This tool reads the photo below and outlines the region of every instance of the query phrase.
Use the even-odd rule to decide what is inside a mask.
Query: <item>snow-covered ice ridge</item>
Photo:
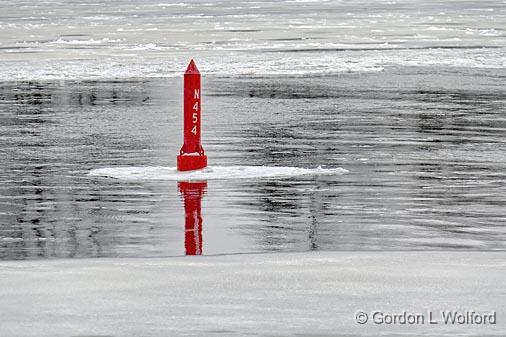
[[[114,167],[95,169],[90,171],[87,175],[113,178],[127,180],[170,180],[174,181],[195,180],[217,180],[240,179],[277,178],[310,175],[316,176],[320,175],[339,175],[348,173],[348,170],[341,168],[324,168],[320,167],[314,168],[284,167],[256,166],[211,166],[201,170],[184,172],[178,171],[176,167],[159,167]]]

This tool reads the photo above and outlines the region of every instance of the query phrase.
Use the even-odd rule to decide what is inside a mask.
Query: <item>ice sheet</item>
[[[211,166],[201,170],[182,172],[178,171],[176,167],[114,167],[95,169],[89,172],[89,176],[97,176],[128,180],[215,180],[242,179],[273,178],[278,178],[308,175],[318,176],[327,175],[341,175],[349,172],[345,169],[341,168],[324,168],[320,167],[314,168],[284,167],[256,166]]]
[[[84,80],[180,77],[190,56],[196,58],[204,76],[215,75],[220,77],[319,76],[379,72],[395,67],[442,67],[454,71],[458,68],[490,68],[501,69],[505,67],[504,0],[488,1],[482,5],[472,1],[433,1],[429,5],[410,0],[376,1],[373,7],[366,1],[328,1],[306,0],[272,1],[193,1],[168,3],[151,0],[134,3],[130,0],[116,0],[114,16],[107,1],[89,3],[78,1],[25,2],[21,7],[15,0],[0,1],[0,81],[29,80]]]
[[[368,336],[506,336],[504,289],[506,279],[505,252],[314,252],[283,254],[244,254],[240,255],[141,259],[92,259],[0,262],[0,335],[10,337],[137,336]],[[357,323],[354,315],[361,310],[371,316],[371,312],[399,313],[404,311],[426,315],[430,310],[438,320],[440,310],[497,312],[497,325],[459,324],[451,325],[427,323],[414,325]]]

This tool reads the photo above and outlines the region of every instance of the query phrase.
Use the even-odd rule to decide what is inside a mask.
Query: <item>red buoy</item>
[[[201,144],[201,75],[192,58],[184,74],[184,142],[177,159],[177,170],[182,171],[195,170],[207,167],[207,157]]]

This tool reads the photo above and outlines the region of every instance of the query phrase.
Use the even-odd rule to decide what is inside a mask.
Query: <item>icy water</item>
[[[144,2],[114,1],[114,6],[85,1],[35,3],[18,1],[0,2],[0,254],[1,259],[126,256],[136,257],[281,251],[339,250],[413,250],[446,249],[501,250],[506,249],[506,5],[504,1],[398,2],[325,1],[247,2]],[[203,143],[211,167],[191,184],[182,183],[172,170],[182,141],[182,73],[190,57],[195,57],[203,75]],[[202,227],[185,228],[185,207],[188,215]]]

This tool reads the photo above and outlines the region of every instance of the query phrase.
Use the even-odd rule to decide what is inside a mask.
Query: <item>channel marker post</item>
[[[177,157],[177,169],[181,171],[197,170],[207,167],[207,157],[201,144],[201,75],[193,59],[192,58],[184,74],[184,142],[181,148],[180,153]]]

